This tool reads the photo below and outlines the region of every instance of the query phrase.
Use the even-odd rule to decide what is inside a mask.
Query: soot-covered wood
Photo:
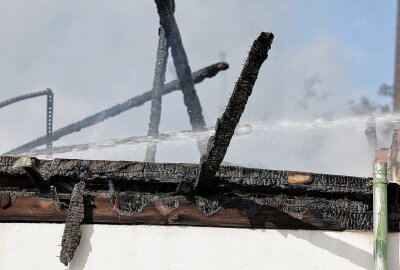
[[[84,217],[84,201],[85,183],[82,181],[75,185],[72,194],[67,214],[65,226],[61,244],[60,260],[63,264],[67,266],[72,259],[75,251],[79,244],[81,236],[80,226],[83,221]]]
[[[313,229],[336,230],[372,230],[372,205],[368,202],[356,201],[344,199],[332,199],[300,196],[272,195],[257,196],[240,194],[216,194],[204,197],[202,196],[188,197],[181,195],[173,195],[162,193],[148,193],[127,191],[125,192],[116,192],[111,199],[108,193],[100,192],[96,193],[90,192],[85,195],[85,217],[83,222],[88,223],[174,225],[206,226],[248,228]],[[58,207],[53,198],[13,192],[11,206],[0,211],[0,221],[7,222],[64,222],[67,215],[67,210]],[[390,220],[389,225],[391,231],[399,231],[400,212],[398,207],[391,207],[389,212]]]
[[[155,73],[153,83],[153,90],[151,104],[150,120],[149,124],[148,135],[154,138],[157,138],[159,134],[159,127],[161,115],[162,107],[162,91],[164,87],[166,69],[168,57],[168,46],[164,30],[161,26],[159,29],[159,40],[157,52]],[[150,162],[154,162],[156,153],[157,145],[156,141],[153,140],[148,143],[146,151],[145,161]]]
[[[84,204],[86,223],[136,224],[158,224],[260,228],[277,228],[342,230],[346,229],[363,230],[370,229],[372,209],[371,178],[366,178],[297,172],[257,169],[232,166],[220,166],[213,183],[214,187],[205,193],[183,195],[175,190],[182,183],[195,181],[199,168],[197,164],[172,164],[120,161],[71,160],[61,159],[35,161],[37,170],[48,184],[54,186],[48,193],[39,192],[22,169],[12,168],[18,157],[0,157],[0,192],[9,192],[11,200],[4,209],[0,209],[0,222],[65,222],[70,198],[68,188],[81,181],[85,181],[86,189]],[[399,230],[400,213],[396,195],[399,191],[397,186],[389,185],[390,226],[391,230]]]
[[[171,50],[173,60],[180,86],[182,90],[184,98],[184,103],[186,106],[192,128],[195,131],[201,131],[206,129],[206,126],[202,111],[201,105],[195,89],[187,56],[184,48],[179,30],[174,15],[175,7],[174,0],[155,0],[155,1],[160,19],[160,24],[166,32],[166,37]],[[199,138],[198,145],[200,152],[202,152],[205,145],[203,141]]]
[[[198,188],[199,190],[209,189],[214,178],[224,158],[229,146],[231,140],[234,134],[235,129],[239,122],[258,76],[259,71],[262,65],[267,58],[274,36],[272,33],[265,33],[263,32],[254,42],[251,48],[247,59],[244,65],[240,76],[236,84],[222,117],[218,119],[216,124],[215,133],[208,141],[206,153],[201,157],[200,164],[200,172],[194,184],[194,189]]]
[[[118,185],[123,185],[139,189],[148,187],[151,191],[153,186],[158,191],[168,190],[173,192],[178,185],[186,182],[194,183],[199,172],[197,164],[154,163],[127,161],[83,160],[60,159],[38,160],[35,163],[38,171],[45,181],[52,185],[56,185],[60,182],[65,182],[71,185],[84,180],[88,187],[108,189],[109,180]],[[228,192],[237,190],[243,193],[251,192],[256,193],[280,193],[302,195],[347,197],[360,199],[367,198],[372,195],[370,183],[370,178],[298,172],[259,169],[234,166],[220,166],[213,183],[215,190]],[[18,157],[0,156],[0,188],[18,188],[21,182],[29,189],[29,180],[22,169],[12,168]],[[295,181],[298,177],[302,181]]]

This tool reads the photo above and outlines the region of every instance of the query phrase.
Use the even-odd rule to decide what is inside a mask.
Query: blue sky
[[[273,31],[276,37],[268,60],[264,65],[243,117],[243,122],[249,121],[299,118],[310,119],[343,112],[347,101],[366,95],[373,96],[382,83],[392,84],[393,79],[396,1],[350,0],[254,0],[250,1],[234,0],[176,0],[177,7],[176,15],[192,70],[196,70],[217,61],[222,51],[226,53],[231,68],[226,72],[197,86],[207,124],[212,126],[221,113],[238,76],[250,45],[261,31]],[[121,0],[112,2],[91,0],[85,1],[19,0],[0,2],[0,87],[0,100],[50,87],[55,93],[55,129],[151,89],[157,41],[158,16],[153,1],[142,1]],[[44,133],[44,100],[38,99],[14,105],[0,111],[0,124],[10,127],[0,132],[0,139],[4,142],[0,149],[4,151],[27,141]],[[101,124],[60,140],[56,144],[78,143],[105,138],[147,134],[149,111],[148,104],[142,108],[135,109]],[[164,97],[161,131],[185,130],[190,128],[180,92]],[[317,81],[316,88],[317,94],[306,111],[299,105],[304,95],[305,82],[311,79]],[[21,112],[30,117],[28,122],[21,119]],[[168,79],[174,79],[170,70],[167,75]]]
[[[308,0],[306,1],[297,0],[293,1],[294,7],[298,12],[293,13],[292,21],[299,21],[300,23],[294,25],[300,26],[297,33],[301,33],[294,38],[305,42],[317,32],[331,32],[344,43],[362,52],[366,57],[365,62],[357,66],[353,75],[364,88],[373,93],[381,83],[386,83],[391,84],[393,80],[393,76],[395,45],[396,5],[396,0],[377,1],[369,0],[326,0],[322,1],[316,0]],[[301,27],[303,22],[308,27]]]

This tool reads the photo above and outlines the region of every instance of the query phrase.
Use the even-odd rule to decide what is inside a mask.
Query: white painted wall
[[[373,269],[372,233],[312,231],[234,229],[189,227],[151,226],[84,225],[81,242],[69,267],[64,267],[57,257],[60,251],[61,236],[63,232],[63,224],[20,224],[2,223],[0,227],[0,270],[36,269],[45,270],[69,269],[73,270],[88,269],[141,269],[174,270],[203,269],[315,269]],[[399,252],[399,233],[389,235],[389,270],[400,269]]]

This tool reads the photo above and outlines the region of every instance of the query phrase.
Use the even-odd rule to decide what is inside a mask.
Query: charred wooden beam
[[[251,48],[247,59],[245,63],[240,76],[236,84],[227,106],[221,118],[217,120],[215,131],[215,135],[211,136],[208,142],[206,153],[201,158],[199,175],[194,184],[194,189],[199,188],[200,190],[209,189],[213,183],[212,182],[224,158],[234,133],[234,131],[239,122],[255,83],[257,79],[260,68],[268,56],[268,52],[275,36],[271,33],[265,33],[263,32],[254,42]]]
[[[74,253],[80,242],[81,234],[80,226],[84,219],[84,201],[85,183],[82,181],[75,185],[72,194],[68,211],[63,235],[61,245],[60,260],[66,267],[71,260],[73,259]]]
[[[149,125],[148,136],[155,138],[157,138],[159,134],[159,125],[161,116],[162,104],[162,91],[164,87],[166,69],[168,57],[168,46],[164,30],[161,26],[159,29],[159,41],[158,46],[155,72],[153,84],[153,90],[151,104],[150,122]],[[157,143],[153,140],[148,143],[146,151],[145,161],[150,162],[154,162],[157,148]]]
[[[90,214],[86,214],[82,222],[86,223],[131,224],[200,226],[246,228],[293,229],[355,230],[372,230],[372,206],[370,202],[355,201],[346,199],[333,199],[299,196],[274,195],[254,196],[250,195],[220,194],[209,197],[198,197],[194,199],[183,196],[175,196],[159,193],[153,194],[138,192],[120,192],[115,204],[111,204],[106,193],[99,193],[92,195],[93,205],[89,204],[88,200],[84,200],[85,208],[85,213],[90,210]],[[49,198],[43,198],[36,196],[19,195],[14,191],[11,206],[0,211],[0,222],[63,222],[69,213],[56,207]],[[391,231],[399,231],[400,211],[393,205],[390,209],[389,227]],[[79,235],[76,230],[80,219],[76,217],[73,237],[75,246]]]
[[[35,165],[37,159],[33,158],[26,157],[22,157],[15,161],[13,168],[22,168],[26,173],[29,177],[32,182],[41,192],[45,192],[50,190],[50,188],[41,175],[38,171]]]
[[[10,205],[11,201],[11,199],[10,192],[4,191],[6,192],[0,192],[0,208],[4,209],[5,208]]]
[[[400,134],[400,130],[396,129],[394,132],[391,146],[390,151],[390,156],[389,161],[390,165],[389,170],[391,174],[391,181],[396,182],[400,182]]]
[[[85,198],[83,202],[85,213],[84,223],[182,225],[252,228],[320,229],[335,230],[370,230],[372,225],[372,203],[371,178],[356,177],[247,168],[231,166],[221,166],[216,174],[214,188],[206,194],[196,194],[180,195],[175,192],[176,187],[182,183],[195,181],[199,168],[197,164],[173,164],[115,161],[97,161],[57,159],[53,160],[36,160],[36,167],[39,174],[59,190],[63,189],[61,183],[72,185],[84,180],[86,187]],[[70,197],[70,193],[50,192],[40,193],[33,187],[20,186],[21,180],[27,178],[23,169],[12,167],[18,157],[1,157],[0,158],[0,192],[8,192],[10,200],[4,209],[0,207],[0,222],[64,222],[68,213],[65,206],[69,200],[74,201],[74,194]],[[399,186],[392,183],[389,187],[389,226],[392,231],[400,231],[400,210],[398,203]]]
[[[107,119],[118,115],[132,108],[141,106],[146,102],[151,100],[152,90],[148,91],[141,95],[134,97],[122,103],[118,104],[71,124],[57,130],[52,133],[52,140],[55,141],[74,132],[77,132],[83,129],[102,122]],[[220,62],[199,70],[191,74],[193,79],[194,83],[201,83],[204,79],[213,77],[220,71],[228,69],[229,65],[224,62]],[[47,143],[47,136],[43,136],[10,151],[6,154],[19,154]],[[177,79],[165,84],[162,94],[164,95],[180,89],[180,84]]]
[[[174,191],[179,184],[189,182],[193,183],[197,177],[199,168],[197,164],[152,163],[125,161],[87,160],[54,159],[52,160],[36,160],[36,168],[41,176],[52,185],[58,185],[57,182],[68,182],[72,185],[80,181],[85,181],[86,185],[107,190],[109,179],[121,185],[152,190],[153,186],[155,190]],[[258,169],[233,166],[220,166],[215,179],[215,190],[229,192],[238,190],[242,192],[265,193],[319,196],[358,198],[362,199],[372,195],[370,183],[371,178],[356,177],[313,173]],[[12,157],[0,156],[0,188],[12,189],[17,187],[26,176],[24,171],[13,166],[18,157]]]
[[[201,105],[195,89],[193,79],[191,75],[191,71],[185,50],[184,49],[180,34],[174,15],[174,0],[155,0],[160,20],[160,25],[164,28],[169,46],[170,46],[174,64],[179,81],[180,87],[182,90],[184,97],[184,102],[187,108],[193,131],[205,130],[206,126],[202,113]],[[200,151],[203,147],[203,143],[198,141]]]

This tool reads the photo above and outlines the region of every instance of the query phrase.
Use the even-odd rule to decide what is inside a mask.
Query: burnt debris
[[[274,37],[272,33],[263,32],[254,42],[225,111],[216,124],[214,136],[210,137],[206,149],[204,140],[198,139],[197,143],[202,156],[199,164],[155,163],[156,140],[162,138],[159,132],[162,96],[181,88],[193,131],[207,131],[200,103],[194,85],[214,76],[220,71],[229,68],[227,63],[216,63],[192,74],[175,17],[175,4],[173,0],[155,0],[160,20],[159,42],[152,90],[121,103],[53,132],[52,141],[98,123],[152,100],[148,135],[145,139],[148,143],[146,162],[60,159],[44,160],[10,156],[0,156],[0,222],[65,222],[60,261],[66,265],[70,262],[80,241],[81,234],[80,223],[181,225],[247,228],[312,229],[337,230],[372,230],[372,191],[369,178],[250,168],[221,165],[259,73],[261,66],[267,58]],[[389,184],[389,230],[400,231],[400,211],[398,200],[399,186]],[[170,48],[178,79],[165,84],[165,73],[169,49]],[[48,143],[49,136],[44,136],[10,151],[14,155]],[[394,168],[398,170],[396,163],[392,162]],[[143,142],[143,138],[136,138],[137,141]],[[86,143],[81,149],[88,149]],[[64,151],[68,147],[58,149]]]
[[[81,236],[80,226],[84,218],[84,201],[85,183],[82,181],[75,185],[72,194],[67,214],[65,226],[61,244],[60,260],[63,264],[67,266],[72,259],[75,251],[79,244]]]

